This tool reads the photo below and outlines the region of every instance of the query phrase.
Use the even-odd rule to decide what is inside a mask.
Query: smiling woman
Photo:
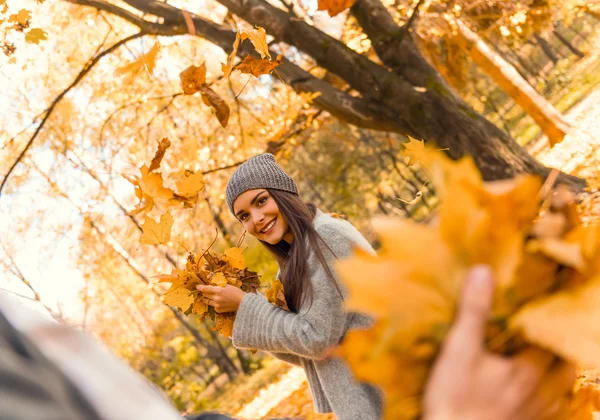
[[[331,355],[332,349],[338,345],[349,329],[368,327],[372,320],[365,315],[345,312],[343,302],[346,293],[334,273],[333,264],[336,259],[349,256],[355,246],[369,253],[375,252],[366,239],[347,221],[324,214],[313,205],[302,202],[292,178],[279,167],[272,154],[261,154],[250,159],[238,168],[229,181],[226,192],[227,202],[231,211],[249,233],[260,241],[278,262],[285,295],[290,312],[272,305],[262,296],[245,293],[231,286],[222,287],[198,286],[217,311],[237,311],[232,338],[235,347],[268,351],[278,358],[303,367],[309,382],[316,410],[320,412],[334,412],[340,420],[354,419],[369,420],[379,419],[382,411],[382,400],[378,390],[355,379],[344,361]]]

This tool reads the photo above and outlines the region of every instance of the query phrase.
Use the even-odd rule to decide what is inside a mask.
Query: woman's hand
[[[201,285],[197,285],[197,289],[202,292],[204,302],[209,305],[213,306],[216,313],[237,312],[242,300],[246,293],[240,289],[228,284],[223,287],[219,286]]]
[[[489,268],[485,266],[477,266],[470,272],[465,285],[456,320],[443,345],[426,386],[424,398],[424,420],[475,419],[497,420],[528,419],[542,419],[564,408],[566,397],[572,389],[575,378],[574,368],[565,362],[559,361],[550,353],[532,347],[511,358],[490,353],[484,347],[484,337],[486,321],[492,304],[494,287]]]

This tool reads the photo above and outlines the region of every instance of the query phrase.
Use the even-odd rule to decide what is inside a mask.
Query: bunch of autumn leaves
[[[232,247],[227,249],[221,254],[207,250],[200,257],[191,252],[187,258],[186,266],[182,269],[174,269],[171,274],[165,274],[154,276],[161,282],[171,283],[170,288],[163,294],[164,302],[169,305],[174,306],[187,315],[199,315],[203,321],[208,316],[215,324],[215,330],[227,337],[231,337],[236,313],[215,313],[213,306],[207,305],[203,298],[202,293],[195,288],[199,285],[207,285],[223,287],[229,284],[249,293],[257,293],[261,286],[260,279],[256,272],[251,271],[247,268],[242,249],[238,247]],[[283,287],[279,280],[273,279],[270,287],[265,294],[269,302],[286,310],[288,309],[283,292]]]
[[[571,192],[560,186],[552,191],[551,175],[544,185],[538,176],[522,175],[507,181],[484,182],[470,157],[454,162],[438,151],[425,149],[420,142],[412,141],[407,146],[407,153],[428,168],[442,204],[434,220],[428,224],[419,224],[405,219],[381,220],[374,223],[382,248],[376,256],[356,251],[352,258],[338,263],[336,268],[349,292],[348,309],[369,313],[375,317],[377,323],[369,330],[348,332],[339,353],[348,360],[358,379],[379,385],[386,393],[385,419],[415,419],[420,415],[420,397],[431,365],[452,321],[466,273],[475,264],[488,264],[494,272],[496,289],[493,313],[488,322],[486,346],[492,351],[511,355],[529,345],[539,346],[579,366],[600,366],[600,244],[600,225],[582,225]],[[592,419],[592,411],[600,408],[600,395],[594,385],[579,383],[573,398],[566,396],[561,411],[553,418]]]

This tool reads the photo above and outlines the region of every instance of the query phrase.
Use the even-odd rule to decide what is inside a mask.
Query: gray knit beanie
[[[226,200],[232,214],[234,213],[233,204],[237,197],[248,190],[264,188],[280,190],[289,192],[298,195],[298,191],[293,179],[278,166],[273,155],[269,153],[264,153],[251,158],[238,167],[229,180],[226,190]]]

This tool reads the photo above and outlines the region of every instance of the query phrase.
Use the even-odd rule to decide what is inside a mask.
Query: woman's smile
[[[277,218],[276,218],[269,222],[262,230],[261,228],[260,233],[264,235],[268,235],[273,232],[274,228],[276,224]]]

